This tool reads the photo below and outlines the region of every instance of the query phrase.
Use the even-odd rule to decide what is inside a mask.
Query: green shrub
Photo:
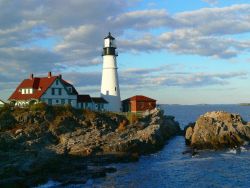
[[[83,110],[83,114],[86,120],[90,120],[91,121],[97,118],[99,114],[97,113],[99,112],[95,112],[90,110]]]
[[[7,130],[5,129],[10,129],[14,127],[16,123],[16,121],[14,117],[11,112],[12,111],[6,110],[8,111],[4,111],[0,113],[0,131]]]
[[[0,107],[0,114],[3,112],[11,111],[11,106],[9,104],[5,104],[1,109]]]
[[[46,111],[48,106],[46,103],[35,103],[37,104],[33,104],[29,106],[29,109],[32,111]]]

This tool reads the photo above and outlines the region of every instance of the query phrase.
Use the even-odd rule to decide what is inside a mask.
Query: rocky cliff
[[[0,110],[0,187],[4,185],[22,187],[32,186],[45,182],[49,179],[57,180],[65,184],[74,183],[84,183],[88,179],[103,176],[108,172],[114,171],[115,169],[104,166],[114,162],[124,162],[138,159],[139,155],[154,152],[161,148],[170,137],[180,133],[180,127],[173,117],[165,116],[162,111],[156,109],[149,112],[145,112],[140,118],[134,118],[130,123],[126,116],[109,113],[102,113],[87,111],[76,110],[69,107],[53,107],[41,104],[22,109],[13,109],[6,107]]]
[[[249,141],[250,141],[250,124],[244,121],[239,114],[233,114],[221,111],[217,111],[213,112],[208,112],[198,118],[198,120],[194,123],[189,125],[186,129],[185,137],[186,139],[186,143],[194,148],[201,149],[215,149],[230,148],[239,146]]]

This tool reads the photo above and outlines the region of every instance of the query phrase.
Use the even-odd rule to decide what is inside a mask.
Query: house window
[[[65,103],[65,99],[61,99],[61,104],[64,105]]]
[[[51,90],[51,94],[54,95],[55,95],[55,89],[53,87]]]
[[[62,89],[60,87],[58,90],[58,94],[61,95],[62,95]]]
[[[56,103],[59,103],[59,100],[56,100]]]

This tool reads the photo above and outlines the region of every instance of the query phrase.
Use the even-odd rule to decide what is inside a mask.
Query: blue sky
[[[226,104],[250,102],[249,76],[250,60],[250,4],[242,0],[156,0],[106,0],[104,4],[102,0],[51,0],[38,1],[0,0],[0,84],[1,98],[6,100],[20,82],[32,73],[36,76],[42,76],[51,71],[55,74],[63,74],[63,78],[73,83],[80,93],[99,96],[101,79],[102,63],[101,54],[103,39],[109,31],[116,37],[119,52],[118,61],[121,94],[123,99],[139,93],[157,99],[159,103],[176,104],[198,104],[203,103],[216,104]]]

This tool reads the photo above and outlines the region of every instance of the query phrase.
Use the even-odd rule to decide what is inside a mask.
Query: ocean
[[[185,143],[184,137],[178,136],[169,141],[162,150],[156,153],[145,156],[142,156],[138,162],[122,164],[113,164],[109,165],[117,168],[117,172],[109,174],[104,178],[90,180],[84,185],[78,185],[80,187],[110,188],[114,187],[129,188],[155,188],[170,187],[205,188],[224,187],[228,188],[243,187],[250,187],[250,150],[247,148],[242,148],[242,151],[239,155],[235,150],[215,151],[208,150],[200,152],[197,156],[193,157],[189,154],[182,155],[182,152],[188,149]],[[225,111],[235,113],[239,113],[245,121],[250,121],[250,106],[230,105],[160,105],[167,115],[173,115],[180,124],[181,128],[184,128],[189,122],[193,122],[201,115],[209,111]],[[73,185],[68,187],[78,187],[75,185]]]

